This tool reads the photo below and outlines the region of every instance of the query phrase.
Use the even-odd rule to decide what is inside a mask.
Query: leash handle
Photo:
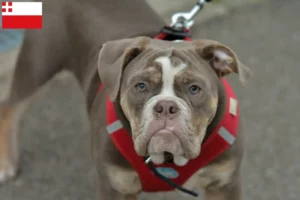
[[[171,19],[172,23],[171,22],[171,27],[175,29],[189,29],[193,26],[194,22],[194,18],[204,6],[205,3],[213,1],[211,0],[198,0],[197,2],[192,9],[188,12],[180,12],[173,14]]]

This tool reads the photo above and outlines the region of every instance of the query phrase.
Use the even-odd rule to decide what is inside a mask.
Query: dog
[[[241,83],[245,85],[251,75],[251,70],[241,63],[234,52],[228,47],[216,41],[199,39],[188,42],[175,42],[152,39],[165,24],[164,20],[144,1],[138,0],[87,0],[83,1],[67,0],[43,1],[43,30],[27,30],[17,61],[9,96],[1,106],[0,137],[0,182],[4,183],[16,176],[19,167],[18,136],[19,121],[25,108],[34,99],[34,94],[56,74],[63,70],[70,70],[77,79],[85,95],[87,112],[89,112],[91,153],[98,172],[98,199],[134,200],[141,191],[161,190],[154,184],[140,178],[144,175],[132,166],[139,162],[148,174],[152,176],[142,158],[150,156],[152,164],[161,165],[167,161],[166,155],[171,156],[171,165],[179,167],[188,166],[205,153],[202,148],[222,121],[225,115],[231,116],[236,122],[234,139],[221,154],[214,157],[202,166],[194,169],[187,177],[182,186],[191,190],[204,187],[206,200],[241,200],[240,170],[243,154],[243,136],[241,124],[237,122],[238,114],[237,100],[231,102],[232,98],[228,99],[227,88],[231,89],[223,77],[233,72],[237,74]],[[116,136],[120,128],[126,139]],[[131,154],[122,152],[121,148],[131,150]],[[133,154],[137,160],[130,159]],[[123,143],[130,145],[123,148]]]

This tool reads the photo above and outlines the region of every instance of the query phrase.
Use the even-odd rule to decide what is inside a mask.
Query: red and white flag
[[[42,2],[2,2],[2,28],[5,29],[41,29],[42,27]]]

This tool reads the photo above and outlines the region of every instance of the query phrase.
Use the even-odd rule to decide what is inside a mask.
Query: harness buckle
[[[172,19],[171,17],[172,24],[171,22],[171,27],[175,29],[189,29],[193,26],[194,22],[194,18],[203,7],[206,2],[210,2],[212,0],[198,0],[195,6],[188,12],[180,12],[173,14]]]

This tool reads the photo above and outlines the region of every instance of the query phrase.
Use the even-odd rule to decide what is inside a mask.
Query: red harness
[[[225,151],[233,144],[238,130],[239,116],[239,110],[234,92],[228,82],[223,77],[222,80],[226,94],[226,110],[222,120],[202,145],[200,155],[196,158],[191,160],[184,166],[178,166],[173,163],[166,163],[159,165],[154,165],[158,172],[162,174],[174,182],[181,186],[195,173],[200,169],[208,164]],[[107,96],[106,107],[106,112],[107,130],[114,144],[121,153],[138,173],[142,186],[143,192],[154,192],[171,191],[175,189],[163,181],[153,174],[145,162],[143,157],[140,156],[135,152],[132,138],[128,132],[124,128],[115,111],[113,102]],[[155,38],[159,39],[163,39],[167,36],[165,33],[161,33]],[[101,91],[103,85],[101,85],[98,91]],[[187,36],[184,40],[191,40]]]

